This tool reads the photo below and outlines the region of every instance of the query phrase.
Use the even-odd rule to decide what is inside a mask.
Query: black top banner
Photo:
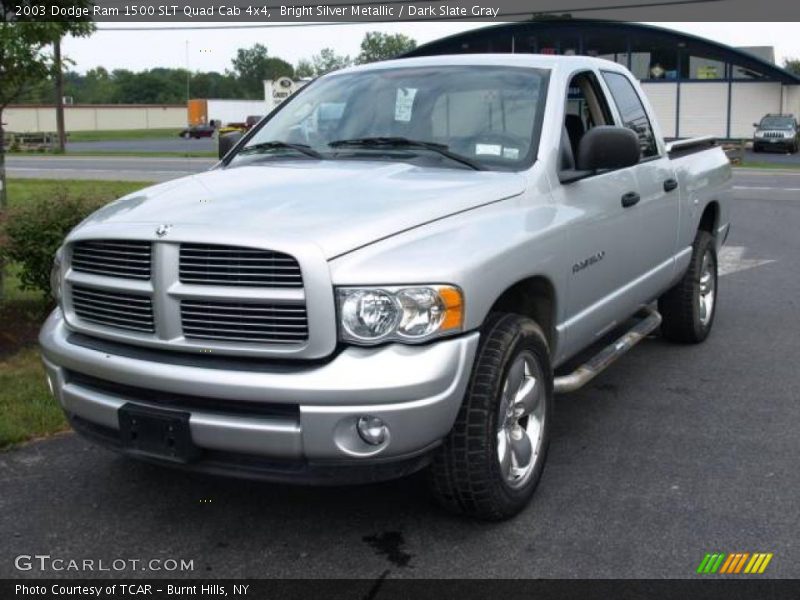
[[[286,3],[274,0],[196,0],[190,1],[168,0],[2,0],[4,19],[10,21],[92,20],[99,22],[174,22],[203,24],[207,22],[253,24],[300,22],[336,23],[345,22],[448,21],[512,22],[541,18],[576,18],[605,20],[714,22],[727,21],[745,21],[780,22],[800,20],[800,3],[785,0],[646,0],[330,0],[326,2],[302,0]]]

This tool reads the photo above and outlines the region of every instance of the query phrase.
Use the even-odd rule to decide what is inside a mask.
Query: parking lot
[[[0,454],[0,577],[42,577],[41,573],[14,570],[15,555],[42,553],[69,558],[181,558],[194,560],[194,572],[144,575],[212,577],[465,577],[691,578],[706,552],[771,552],[775,555],[764,577],[800,577],[798,498],[800,494],[800,374],[798,370],[797,316],[800,294],[797,225],[800,221],[800,174],[741,171],[735,175],[730,239],[722,257],[718,312],[712,336],[701,346],[676,346],[651,337],[581,391],[557,398],[554,433],[547,467],[533,503],[519,517],[501,524],[472,523],[446,514],[429,500],[422,476],[385,484],[345,488],[305,488],[189,475],[129,461],[68,433]],[[81,576],[74,573],[47,572],[48,576]],[[127,570],[116,575],[143,575]]]

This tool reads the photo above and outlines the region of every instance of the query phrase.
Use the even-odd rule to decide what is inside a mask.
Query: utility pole
[[[61,50],[61,37],[59,36],[54,42],[54,55],[56,108],[57,144],[57,150],[62,153],[65,151],[66,138],[64,112],[64,87]]]
[[[190,91],[190,75],[191,77],[189,58],[189,40],[185,40],[186,54],[186,96],[187,114],[188,116],[189,102],[191,98]],[[187,126],[192,126],[188,121],[187,117]]]

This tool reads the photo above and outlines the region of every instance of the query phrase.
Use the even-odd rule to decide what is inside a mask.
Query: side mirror
[[[635,133],[628,128],[612,126],[599,126],[591,129],[581,138],[578,147],[576,166],[578,170],[589,171],[612,169],[619,169],[635,165],[639,162],[641,151],[639,139]]]
[[[218,156],[220,160],[236,145],[243,136],[241,132],[235,131],[237,132],[232,132],[219,136],[218,143]]]
[[[757,123],[753,123],[753,127],[758,128],[759,126],[759,124]]]

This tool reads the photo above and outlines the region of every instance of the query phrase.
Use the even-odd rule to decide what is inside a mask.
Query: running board
[[[578,390],[611,365],[620,357],[631,349],[661,324],[661,315],[654,309],[648,308],[644,317],[639,321],[627,332],[611,344],[605,347],[601,351],[571,373],[554,379],[554,393],[566,393]]]

